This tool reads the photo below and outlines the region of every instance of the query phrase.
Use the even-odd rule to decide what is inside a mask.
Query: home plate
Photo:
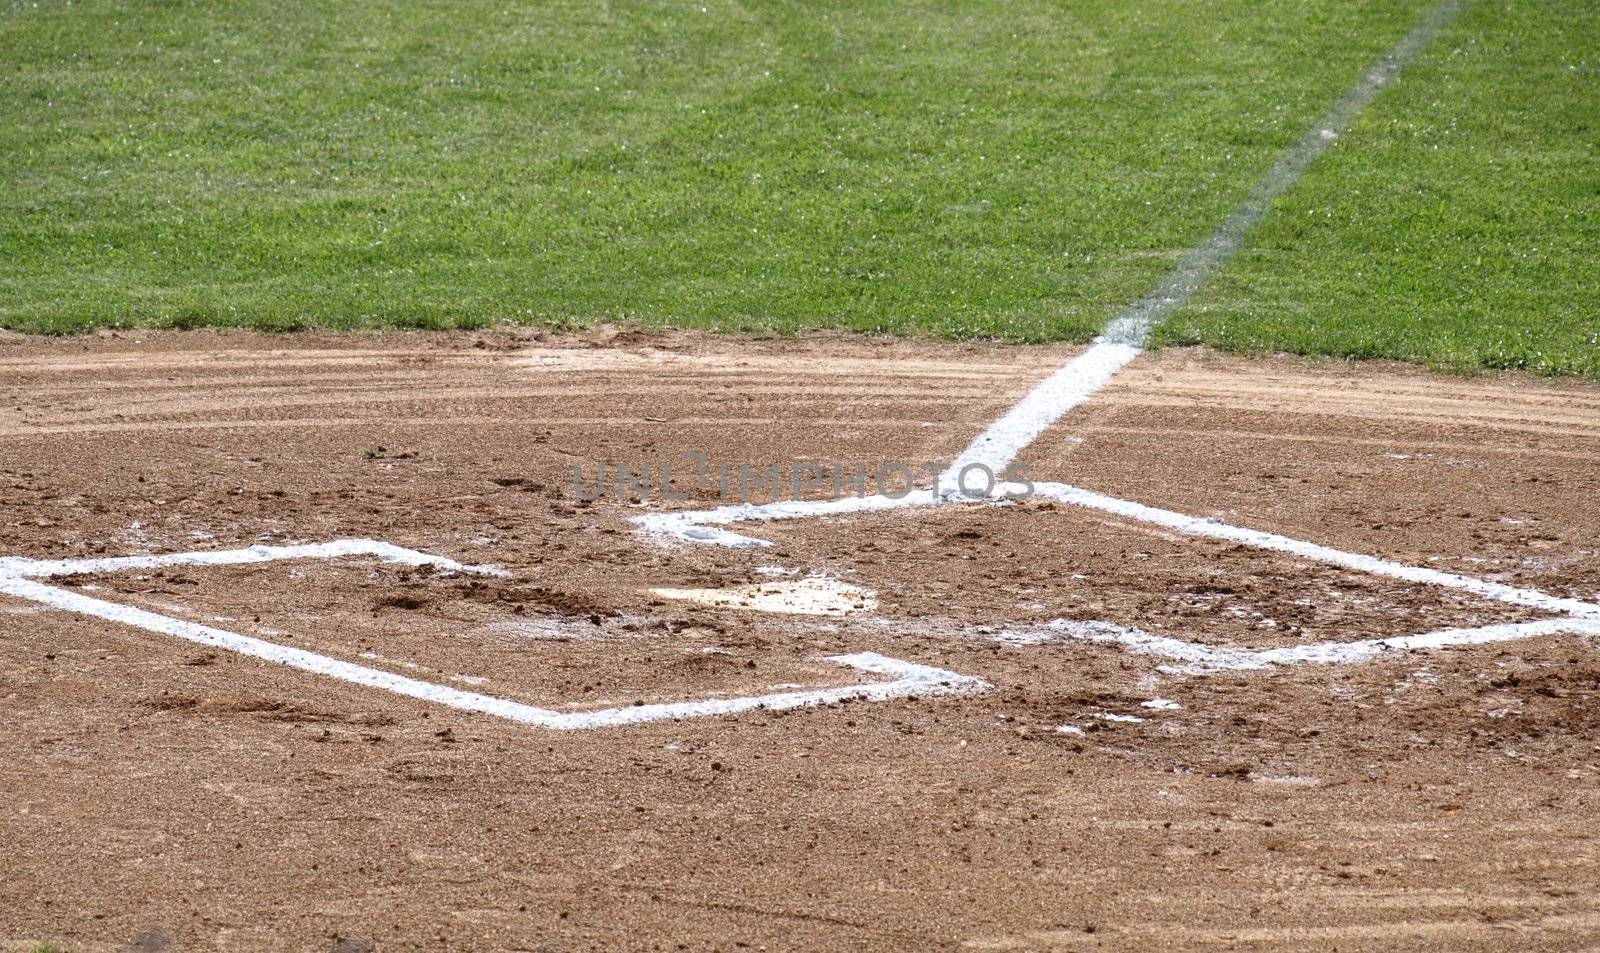
[[[753,584],[717,589],[654,588],[649,591],[658,597],[713,606],[740,608],[763,612],[837,617],[875,609],[878,602],[872,590],[846,583],[828,576],[818,575],[798,580]]]

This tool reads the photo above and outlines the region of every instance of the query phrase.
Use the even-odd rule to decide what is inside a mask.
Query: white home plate
[[[825,576],[811,576],[804,579],[755,584],[716,589],[655,588],[650,590],[653,595],[673,600],[748,609],[762,612],[827,616],[840,616],[874,609],[877,604],[873,591]]]

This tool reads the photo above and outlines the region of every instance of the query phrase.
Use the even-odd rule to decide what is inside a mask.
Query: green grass
[[[776,0],[457,2],[406,0],[0,1],[0,326],[53,333],[103,326],[458,327],[513,321],[577,326],[600,319],[731,329],[833,328],[1031,341],[1086,338],[1148,288],[1229,209],[1290,142],[1431,4],[1431,0],[877,0],[835,5]],[[1279,205],[1244,254],[1163,333],[1160,340],[1596,374],[1596,51],[1600,13],[1589,0],[1474,0],[1466,16]]]
[[[1401,359],[1453,370],[1506,368],[1600,377],[1600,6],[1586,0],[1478,0],[1278,204],[1238,257],[1156,336],[1163,343],[1205,343],[1232,349]]]
[[[1427,5],[1419,0],[1148,0],[805,3],[764,0],[487,2],[483,0],[237,0],[222,3],[11,0],[0,12],[0,325],[58,332],[103,325],[463,326],[512,320],[578,324],[601,318],[724,328],[839,328],[1033,340],[1084,338],[1145,289],[1220,217],[1313,117]]]

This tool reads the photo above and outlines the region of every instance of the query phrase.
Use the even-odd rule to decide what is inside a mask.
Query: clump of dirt
[[[503,583],[473,579],[458,583],[454,588],[458,597],[486,604],[506,606],[519,613],[532,609],[572,617],[586,618],[596,625],[605,619],[615,619],[622,615],[621,610],[601,599],[584,592],[559,589],[542,585]]]
[[[1501,660],[1499,669],[1451,681],[1451,691],[1442,694],[1434,703],[1417,711],[1412,720],[1418,726],[1439,725],[1468,714],[1474,717],[1468,729],[1473,744],[1489,748],[1518,747],[1526,750],[1539,743],[1572,743],[1600,736],[1600,660],[1585,652],[1554,666],[1529,664],[1523,657],[1511,656]]]
[[[140,700],[143,707],[162,712],[186,712],[207,715],[250,715],[266,721],[297,723],[333,723],[366,727],[383,727],[395,724],[394,718],[387,715],[355,715],[325,710],[275,699],[255,697],[204,696],[164,693]]]
[[[697,654],[687,655],[671,662],[670,667],[680,674],[724,673],[742,670],[755,670],[759,667],[757,662],[753,659],[727,652],[704,652]]]
[[[431,604],[432,598],[426,595],[415,592],[404,591],[400,592],[384,594],[377,597],[372,600],[373,611],[376,612],[381,609],[390,608],[412,611],[424,608]]]

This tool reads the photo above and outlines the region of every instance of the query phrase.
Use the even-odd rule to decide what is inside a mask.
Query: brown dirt
[[[0,354],[0,555],[63,558],[367,537],[512,570],[503,580],[408,570],[361,559],[99,574],[61,583],[97,596],[431,680],[571,710],[860,681],[819,656],[871,650],[988,679],[990,693],[555,733],[442,708],[0,596],[1,949],[469,950],[1577,949],[1599,943],[1600,660],[1591,641],[1555,637],[1327,667],[1177,677],[1111,646],[1003,644],[991,630],[1057,618],[1104,619],[1220,646],[1268,647],[1536,617],[1500,604],[1206,543],[1043,502],[760,526],[770,549],[666,548],[637,538],[627,521],[645,506],[572,496],[572,463],[659,461],[693,449],[728,462],[944,460],[1070,351],[834,337],[728,339],[691,335],[124,335],[8,344]],[[1171,351],[1145,357],[1026,452],[1036,476],[1355,550],[1593,600],[1600,590],[1600,387],[1514,377],[1446,378],[1410,369]],[[648,588],[756,583],[770,564],[823,572],[878,592],[878,610],[841,619],[780,616],[660,600]],[[1181,703],[1175,712],[1140,707],[1155,695]]]

